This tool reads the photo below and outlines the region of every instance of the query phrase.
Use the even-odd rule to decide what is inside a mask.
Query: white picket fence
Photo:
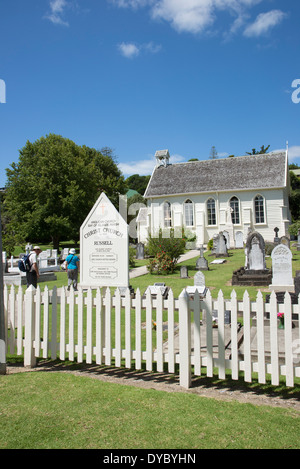
[[[75,292],[67,292],[65,288],[52,290],[29,287],[24,294],[20,288],[4,286],[4,299],[7,337],[7,353],[24,355],[24,366],[35,367],[37,357],[92,363],[121,367],[142,369],[142,362],[147,371],[153,371],[175,373],[177,363],[179,368],[180,385],[186,388],[191,386],[192,375],[212,377],[216,369],[220,379],[226,379],[226,370],[231,370],[231,379],[241,379],[241,370],[246,382],[252,382],[252,372],[257,372],[258,383],[266,383],[269,373],[272,385],[278,385],[280,376],[285,376],[287,386],[294,387],[294,377],[300,377],[300,340],[298,322],[300,305],[292,305],[290,295],[286,294],[284,304],[278,304],[275,293],[271,294],[270,303],[265,303],[259,291],[255,302],[251,301],[246,290],[242,301],[238,301],[234,289],[228,301],[220,290],[217,300],[213,299],[209,291],[202,300],[197,293],[192,299],[184,289],[177,300],[170,289],[166,300],[160,293],[154,299],[148,290],[143,298],[138,289],[133,299],[128,288],[124,298],[117,289],[113,297],[109,288],[104,291],[100,289]],[[285,323],[283,331],[278,329],[277,312],[284,312]],[[225,312],[230,311],[231,323],[225,321]],[[217,311],[218,327],[214,327],[214,316]],[[242,320],[243,328],[238,330],[238,318]]]

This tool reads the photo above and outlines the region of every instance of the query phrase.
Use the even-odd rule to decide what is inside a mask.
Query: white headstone
[[[80,231],[80,283],[82,287],[103,287],[107,286],[120,287],[129,287],[129,256],[128,252],[129,246],[128,229],[128,225],[104,193],[102,193],[82,225]]]
[[[243,248],[243,232],[241,231],[237,231],[235,235],[235,248]]]
[[[42,251],[39,255],[39,268],[47,268],[48,264],[48,259],[47,261],[48,256],[47,251]]]
[[[292,274],[292,253],[288,247],[283,244],[278,244],[273,250],[271,255],[272,261],[272,284],[270,285],[270,289],[280,291],[294,291],[294,282]]]

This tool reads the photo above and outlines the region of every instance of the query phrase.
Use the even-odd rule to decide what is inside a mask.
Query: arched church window
[[[164,205],[164,226],[167,227],[171,227],[172,223],[171,222],[171,204],[169,202],[165,202]]]
[[[239,203],[239,199],[235,196],[230,199],[230,204],[232,223],[235,224],[240,224],[240,220]]]
[[[215,200],[211,198],[207,200],[207,217],[208,225],[216,225],[216,213]]]
[[[254,200],[255,210],[255,223],[263,223],[265,222],[264,207],[264,199],[261,195],[257,195]]]
[[[193,204],[191,200],[186,200],[184,204],[184,209],[185,225],[188,226],[193,226],[194,224],[193,208]]]

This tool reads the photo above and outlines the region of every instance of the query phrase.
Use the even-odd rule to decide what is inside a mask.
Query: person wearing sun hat
[[[42,251],[39,246],[35,246],[31,252],[30,251],[29,258],[30,270],[26,272],[27,285],[27,289],[30,285],[33,285],[36,289],[37,287],[37,282],[40,274],[39,273],[37,258]]]
[[[73,247],[71,250],[70,248],[69,254],[66,259],[66,268],[68,279],[68,289],[69,291],[72,284],[74,289],[76,292],[77,290],[78,275],[79,265],[79,259],[76,255],[76,251]]]

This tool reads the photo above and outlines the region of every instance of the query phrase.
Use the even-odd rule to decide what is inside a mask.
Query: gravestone
[[[69,254],[69,250],[68,248],[64,248],[61,252],[61,258],[62,260],[66,260],[66,259]]]
[[[208,262],[204,257],[204,251],[203,244],[200,248],[200,257],[197,259],[196,264],[196,269],[200,270],[209,270],[208,266]]]
[[[138,244],[137,242],[136,253],[136,259],[144,259],[144,244],[139,242]]]
[[[82,225],[80,231],[80,284],[83,288],[90,287],[121,287],[125,288],[129,287],[129,243],[128,226],[125,221],[104,193],[102,193]]]
[[[155,285],[148,286],[148,288],[150,291],[151,296],[157,296],[158,292],[160,291],[163,297],[165,297],[168,291],[168,287],[162,282],[157,282],[153,284]]]
[[[280,240],[278,236],[279,228],[275,227],[277,228],[274,228],[275,235],[274,239],[274,243],[277,244],[281,241]]]
[[[270,289],[276,291],[294,291],[294,282],[292,274],[292,254],[290,250],[287,246],[283,244],[278,244],[273,250],[271,255],[272,261],[272,284],[270,285]]]
[[[197,271],[194,277],[194,285],[197,286],[205,286],[205,277],[203,273],[199,271],[198,273]]]
[[[189,295],[194,295],[197,290],[201,296],[205,296],[207,289],[205,285],[205,278],[204,274],[200,271],[197,271],[194,277],[194,286],[188,286],[187,285],[186,290]]]
[[[48,255],[47,251],[42,251],[39,255],[39,267],[40,269],[47,268],[48,266]]]
[[[244,247],[243,238],[243,232],[241,231],[237,231],[235,234],[235,248],[238,249],[242,248]]]
[[[265,245],[263,237],[259,233],[253,232],[249,237],[247,241],[247,247],[246,245],[247,253],[247,264],[248,262],[247,269],[249,270],[258,271],[266,269],[265,256]]]
[[[233,272],[232,281],[232,285],[253,286],[257,286],[270,285],[272,277],[271,272],[266,268],[265,255],[265,245],[263,237],[257,232],[253,232],[249,235],[248,235],[245,252],[245,266]]]
[[[226,244],[226,240],[223,234],[223,232],[219,232],[218,236],[216,238],[216,244],[215,253],[216,257],[224,257],[228,256],[227,248]]]
[[[280,244],[284,244],[285,245],[289,248],[290,248],[290,239],[286,236],[282,236],[280,239]]]
[[[188,267],[184,265],[183,265],[181,266],[180,267],[180,278],[189,278],[188,275]]]

